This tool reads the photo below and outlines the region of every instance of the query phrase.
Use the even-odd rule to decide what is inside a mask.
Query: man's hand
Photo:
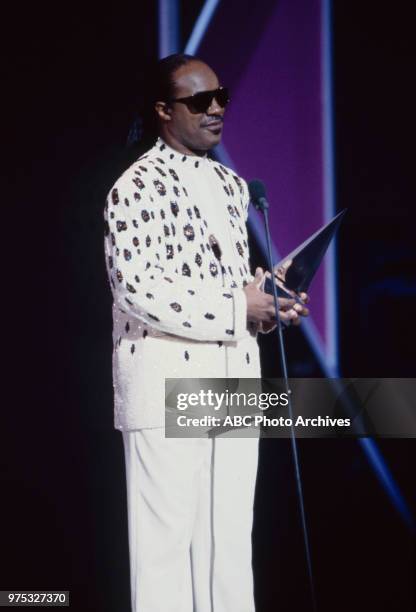
[[[304,292],[296,293],[288,288],[284,285],[285,281],[286,273],[292,263],[292,260],[288,260],[281,266],[274,266],[274,273],[278,278],[276,283],[295,298],[295,297],[303,303],[301,304],[297,301],[294,308],[300,316],[308,316],[310,310],[303,305],[306,304],[310,301],[308,294]],[[298,319],[293,321],[293,325],[299,325],[301,321],[300,317]],[[270,278],[271,274],[269,272],[265,272],[266,276]]]
[[[276,316],[273,297],[262,290],[265,274],[262,268],[257,268],[253,282],[247,284],[244,289],[247,301],[247,320],[262,326],[264,331],[270,331],[276,324]],[[281,320],[294,323],[299,319],[298,308],[295,299],[278,298],[279,306],[279,316]]]

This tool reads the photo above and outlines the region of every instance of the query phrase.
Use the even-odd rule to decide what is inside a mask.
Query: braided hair
[[[150,76],[142,86],[140,94],[139,111],[132,124],[127,139],[127,146],[140,149],[143,153],[152,147],[158,136],[158,118],[154,107],[156,101],[166,101],[174,97],[175,91],[174,73],[181,67],[193,61],[201,61],[196,57],[188,54],[177,53],[168,56],[158,61],[150,74]]]

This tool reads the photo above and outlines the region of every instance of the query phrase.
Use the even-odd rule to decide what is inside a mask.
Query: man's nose
[[[223,116],[224,114],[225,109],[218,104],[217,100],[214,97],[211,103],[211,104],[208,109],[207,108],[206,114],[210,115],[213,114]]]

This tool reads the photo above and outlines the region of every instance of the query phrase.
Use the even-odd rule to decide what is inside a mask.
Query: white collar
[[[168,159],[173,160],[185,162],[189,160],[194,163],[195,167],[199,167],[199,162],[203,160],[210,160],[206,152],[204,156],[193,155],[189,154],[185,154],[173,148],[169,145],[159,136],[154,146],[156,147],[158,151],[164,154]]]

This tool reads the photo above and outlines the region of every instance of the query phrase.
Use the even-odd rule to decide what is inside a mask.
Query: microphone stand
[[[317,612],[317,606],[314,582],[313,578],[311,554],[306,519],[298,453],[293,421],[293,415],[291,399],[291,391],[289,385],[286,356],[282,330],[282,324],[279,317],[279,311],[277,291],[274,274],[270,232],[269,226],[268,211],[269,206],[267,200],[263,197],[255,202],[255,207],[263,212],[265,223],[268,263],[272,277],[272,285],[277,324],[280,362],[286,391],[288,398],[288,407],[289,417],[291,421],[291,444],[294,463],[298,499],[299,503],[308,573],[312,602],[313,611]]]

